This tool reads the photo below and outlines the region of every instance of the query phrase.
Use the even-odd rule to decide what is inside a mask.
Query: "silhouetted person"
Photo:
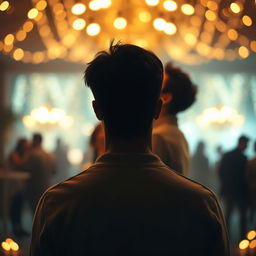
[[[163,69],[161,61],[152,53],[134,45],[110,45],[110,52],[100,52],[88,66],[85,72],[85,79],[94,96],[93,107],[97,117],[102,121],[105,131],[106,153],[100,156],[90,168],[78,175],[49,189],[40,200],[34,220],[30,256],[73,255],[79,256],[110,255],[177,255],[181,256],[194,255],[200,256],[211,255],[221,256],[229,255],[227,236],[224,222],[221,211],[216,198],[210,191],[176,173],[170,169],[155,155],[151,151],[151,135],[153,118],[157,118],[161,109],[161,101],[159,97],[162,81]]]
[[[211,186],[211,175],[208,158],[206,157],[205,152],[205,144],[203,141],[199,141],[198,145],[197,146],[196,151],[192,158],[192,163],[191,178],[196,181],[210,188]]]
[[[254,220],[254,217],[256,217],[256,154],[255,156],[255,157],[249,160],[247,163],[246,173],[247,177],[247,181],[249,188],[250,206],[250,214],[252,219]],[[255,141],[253,146],[254,148],[254,152],[256,153],[256,141]]]
[[[163,104],[159,119],[154,123],[153,138],[153,152],[157,154],[166,165],[175,170],[175,171],[184,175],[188,175],[190,168],[190,157],[188,144],[183,133],[178,127],[178,121],[177,114],[187,109],[194,103],[196,94],[196,88],[193,84],[188,75],[180,69],[172,65],[172,63],[168,63],[165,68],[164,78],[161,93],[161,97]]]
[[[226,216],[227,224],[230,230],[230,221],[231,215],[236,208],[238,209],[239,215],[240,234],[241,238],[244,237],[246,230],[246,212],[248,205],[248,189],[246,181],[246,167],[247,159],[243,152],[247,148],[248,140],[246,136],[243,135],[239,137],[237,147],[231,151],[224,154],[220,163],[219,169],[220,187],[220,193],[223,198],[225,204],[226,212]]]
[[[57,138],[56,143],[56,147],[53,153],[55,158],[56,166],[56,173],[53,178],[53,182],[52,183],[54,184],[59,182],[65,180],[70,177],[69,170],[70,172],[70,164],[67,157],[67,152],[68,150],[66,145],[62,142],[61,138]]]
[[[24,229],[22,226],[22,211],[24,206],[25,200],[25,184],[23,183],[18,182],[14,184],[16,189],[14,196],[13,194],[10,205],[10,219],[12,224],[12,228],[13,232],[16,237],[20,237],[28,235],[28,234]],[[16,171],[22,172],[26,171],[26,167],[25,165],[28,159],[30,150],[29,149],[29,144],[27,139],[23,138],[22,138],[18,140],[15,148],[11,153],[8,159],[10,169]]]
[[[28,198],[32,211],[35,211],[36,206],[40,197],[45,190],[50,186],[50,181],[52,176],[56,170],[55,160],[52,154],[45,151],[42,146],[42,142],[43,138],[41,134],[35,133],[32,140],[32,149],[28,161],[26,165],[26,169],[30,175],[27,186],[27,190]]]

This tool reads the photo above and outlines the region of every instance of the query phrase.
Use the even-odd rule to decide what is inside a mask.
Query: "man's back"
[[[177,174],[162,163],[159,158],[152,154],[106,154],[99,158],[95,165],[78,175],[49,189],[41,199],[34,222],[31,251],[31,255],[43,256],[58,255],[151,255],[208,255],[228,255],[228,244],[224,221],[217,201],[212,192],[200,185],[182,176]]]

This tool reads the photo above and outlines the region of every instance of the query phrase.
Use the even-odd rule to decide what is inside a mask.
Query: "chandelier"
[[[241,127],[244,122],[244,116],[239,114],[236,110],[229,107],[227,106],[221,105],[217,107],[212,107],[204,110],[202,114],[198,115],[196,119],[199,126],[203,128],[211,127],[220,128],[227,128],[233,126]]]
[[[229,1],[215,0],[105,0],[76,1],[72,0],[31,0],[33,7],[27,11],[27,18],[17,31],[10,31],[0,42],[0,51],[10,56],[15,60],[27,63],[39,63],[57,59],[64,59],[68,61],[87,63],[99,49],[107,48],[111,39],[120,40],[125,43],[132,43],[152,50],[161,56],[166,56],[187,64],[197,64],[206,62],[212,59],[222,60],[224,59],[232,61],[238,58],[247,58],[251,53],[256,52],[255,19],[251,14],[256,12],[256,1],[236,0]],[[20,46],[20,42],[27,40],[28,34],[36,27],[45,48],[39,51],[33,52]],[[8,16],[8,10],[12,7],[8,1],[3,1],[0,5],[0,12],[5,12]]]
[[[33,128],[37,129],[54,128],[58,128],[60,127],[65,128],[70,127],[73,123],[73,118],[67,115],[66,114],[62,109],[54,108],[47,106],[43,106],[36,108],[31,111],[30,115],[28,115],[24,116],[22,120],[24,125],[29,129],[33,129]]]

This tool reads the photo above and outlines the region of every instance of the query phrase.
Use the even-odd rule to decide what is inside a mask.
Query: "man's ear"
[[[154,119],[158,119],[159,116],[162,108],[163,103],[161,99],[159,99],[156,105],[156,107],[154,113],[154,117],[153,115]]]
[[[94,101],[93,99],[92,104],[94,111],[95,114],[99,121],[100,119],[100,122],[103,118],[102,112],[99,106],[95,100]]]
[[[170,103],[173,97],[171,93],[162,93],[161,96],[162,104],[165,105]]]

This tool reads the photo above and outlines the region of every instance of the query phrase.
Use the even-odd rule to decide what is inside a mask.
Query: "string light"
[[[175,1],[167,0],[165,2],[164,0],[163,7],[168,11],[173,11],[177,10],[177,5]]]
[[[181,11],[186,15],[190,15],[194,14],[194,10],[195,11],[193,6],[189,4],[183,4],[181,7]]]
[[[132,0],[124,6],[119,3],[108,0],[93,0],[86,2],[76,2],[72,0],[31,0],[33,6],[27,13],[27,18],[16,31],[10,31],[0,42],[0,51],[18,61],[39,63],[58,58],[65,58],[71,61],[84,61],[82,55],[86,52],[91,55],[94,42],[100,47],[106,47],[105,43],[109,37],[116,35],[116,30],[123,30],[130,42],[153,49],[159,47],[159,40],[164,40],[161,46],[166,53],[175,59],[190,64],[204,62],[210,59],[224,59],[233,60],[237,58],[247,58],[251,52],[256,52],[256,41],[249,35],[241,34],[241,29],[247,26],[246,30],[253,29],[253,21],[243,1],[234,1],[227,3],[219,13],[220,2],[213,0],[201,0],[194,6],[187,3],[181,4],[175,0],[144,0],[140,5],[137,1]],[[36,26],[45,48],[40,51],[34,52],[22,49],[18,43],[30,39],[29,34]],[[92,36],[102,35],[95,41],[87,41],[87,47],[83,46],[86,34]],[[3,1],[0,5],[0,11],[7,10],[11,7],[8,1]],[[122,17],[113,18],[116,14],[122,12],[126,16],[129,9],[129,19]],[[157,40],[152,34],[152,29],[161,32]],[[95,21],[86,27],[86,20]],[[52,14],[52,20],[49,16],[50,10]],[[171,39],[172,49],[169,49]],[[143,39],[139,38],[143,32]],[[14,14],[6,12],[9,16]],[[55,25],[55,30],[51,28]],[[170,12],[172,12],[170,20]]]
[[[85,5],[81,3],[78,3],[74,5],[71,10],[73,14],[77,15],[81,15],[82,14],[86,11],[86,7]]]
[[[150,6],[157,6],[159,4],[159,0],[145,0],[146,4]]]
[[[127,23],[126,19],[122,17],[119,17],[114,20],[114,25],[116,29],[120,30],[124,29],[127,25]]]
[[[85,28],[86,24],[85,20],[81,18],[79,18],[75,20],[74,21],[72,25],[72,27],[76,30],[81,30]]]
[[[95,23],[92,23],[88,25],[86,30],[87,34],[91,36],[95,36],[99,34],[101,29],[99,24]]]
[[[0,5],[0,11],[6,11],[9,7],[10,5],[8,1],[3,1]]]
[[[31,8],[33,9],[30,9],[27,15],[29,19],[34,19],[38,16],[39,12],[36,8]]]

